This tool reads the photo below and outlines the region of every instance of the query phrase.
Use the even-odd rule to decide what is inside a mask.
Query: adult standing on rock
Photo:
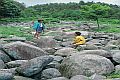
[[[37,30],[36,31],[34,35],[34,37],[38,39],[40,34],[40,33],[44,32],[45,27],[43,21],[43,19],[39,19],[37,23],[36,21],[33,26],[33,29]]]

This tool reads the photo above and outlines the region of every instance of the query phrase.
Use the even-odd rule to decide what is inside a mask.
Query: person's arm
[[[76,44],[77,40],[77,38],[74,38],[74,40],[72,44]]]
[[[44,30],[46,26],[45,26],[43,22],[43,32],[44,34]]]

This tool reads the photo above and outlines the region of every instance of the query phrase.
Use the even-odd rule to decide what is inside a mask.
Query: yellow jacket
[[[73,43],[74,44],[78,45],[85,44],[86,41],[84,37],[82,36],[76,36]]]

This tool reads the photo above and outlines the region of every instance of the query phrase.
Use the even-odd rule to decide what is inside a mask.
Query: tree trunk
[[[98,32],[100,28],[98,18],[96,18],[98,27]]]

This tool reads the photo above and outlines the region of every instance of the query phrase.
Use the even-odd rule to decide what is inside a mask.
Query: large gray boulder
[[[53,38],[55,37],[49,36],[43,36],[45,37],[40,37],[40,39],[34,39],[33,42],[37,43],[38,47],[43,48],[52,48],[57,47],[57,43]]]
[[[78,51],[85,50],[97,50],[98,48],[96,45],[92,44],[87,44],[85,45],[81,45],[77,47]]]
[[[115,45],[120,45],[120,40],[119,39],[117,40],[112,40],[107,43],[108,46],[110,44]]]
[[[120,40],[119,39],[117,40],[113,40],[109,41],[105,47],[105,49],[112,50],[119,50]]]
[[[89,80],[89,78],[83,75],[75,75],[77,76],[73,76],[70,80]]]
[[[112,55],[112,56],[117,53],[120,53],[120,50],[110,50],[110,51]]]
[[[72,47],[71,46],[72,41],[66,41],[66,38],[65,41],[60,43],[59,42],[60,46],[65,47],[70,47],[68,46]]]
[[[105,46],[104,49],[109,50],[119,50],[119,46],[111,44],[109,44]]]
[[[48,64],[53,61],[53,58],[49,56],[39,56],[41,57],[37,57],[30,60],[26,63],[22,65],[16,69],[17,72],[25,76],[29,76],[27,77],[32,76],[40,72],[40,70],[41,72],[43,68],[47,66],[47,64]]]
[[[0,80],[13,80],[13,79],[14,75],[13,77],[12,73],[8,73],[4,72],[2,73],[0,73]]]
[[[46,79],[49,80],[70,80],[64,77],[56,77],[58,78]]]
[[[4,45],[3,48],[9,55],[15,59],[31,59],[37,57],[42,56],[48,53],[46,52],[40,48],[26,43],[21,42],[17,41],[19,42],[15,42],[9,43]]]
[[[7,67],[12,68],[18,67],[27,62],[29,61],[27,60],[16,60],[14,61],[13,61],[6,63]]]
[[[109,52],[105,50],[84,50],[78,53],[79,54],[92,54],[99,55],[105,57],[112,57],[112,54]]]
[[[120,63],[120,52],[116,52],[118,53],[113,54],[113,60],[117,62],[118,63]]]
[[[43,70],[41,76],[41,80],[52,79],[52,78],[61,77],[61,73],[56,69],[54,68],[51,68]]]
[[[0,60],[0,69],[4,69],[6,66],[2,60]]]
[[[7,55],[2,51],[0,51],[0,60],[4,60],[2,61],[5,62],[5,63],[11,61],[10,57]]]
[[[61,63],[62,62],[64,58],[60,56],[49,55],[49,56],[54,58],[53,62],[54,61]]]
[[[88,54],[82,54],[84,55],[79,54],[75,54],[71,56],[66,58],[62,63],[60,67],[60,71],[63,76],[64,74],[64,76],[69,78],[76,75],[81,75],[90,76],[94,74],[94,73],[101,74],[107,74],[111,73],[114,69],[114,66],[112,62],[108,59],[104,57],[98,55]]]
[[[64,48],[60,49],[55,52],[55,55],[64,56],[71,56],[69,55],[74,54],[78,52],[79,51],[73,48],[65,47],[67,48]]]
[[[115,66],[115,73],[120,74],[120,65],[116,65],[118,66]]]

